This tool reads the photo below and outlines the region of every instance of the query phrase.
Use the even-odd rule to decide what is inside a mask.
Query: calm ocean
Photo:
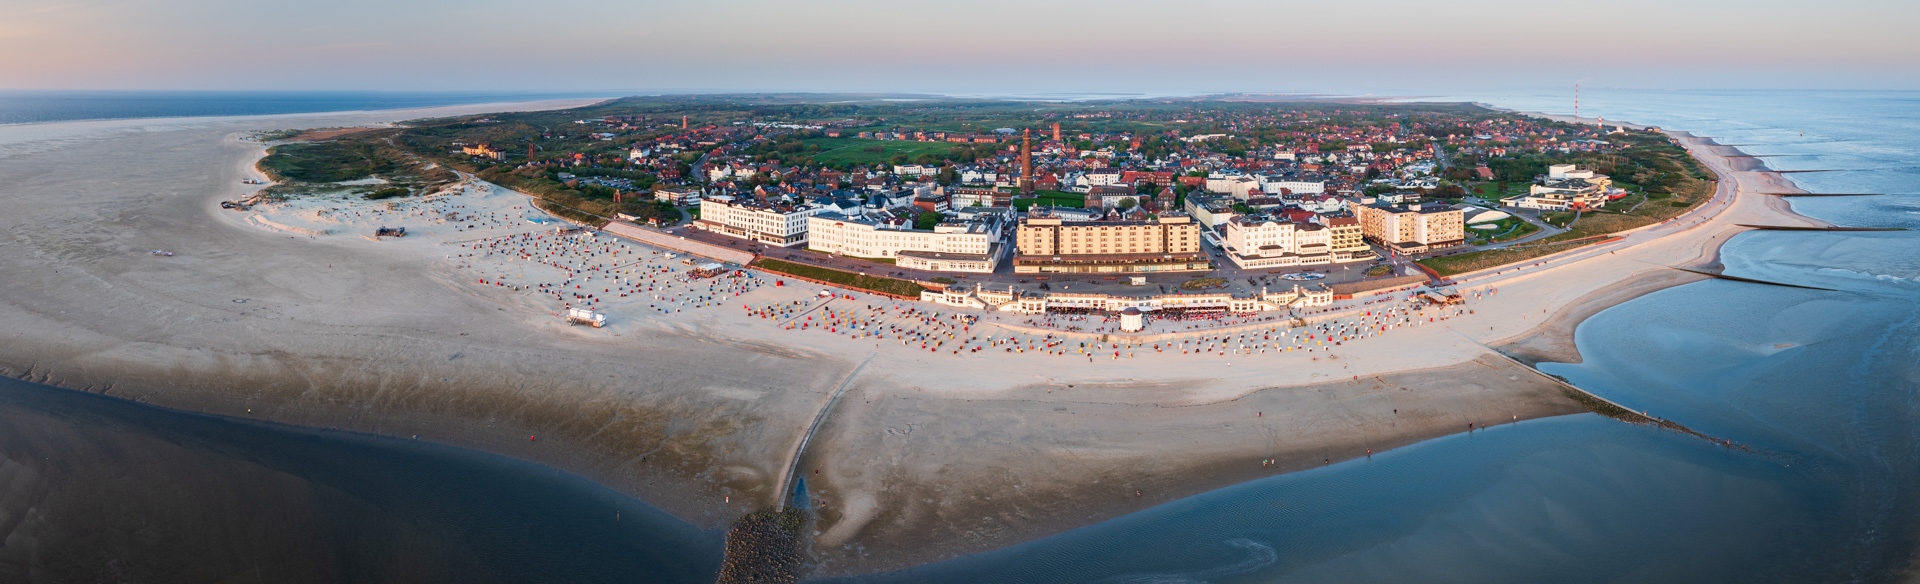
[[[1655,293],[1602,312],[1576,332],[1585,363],[1543,367],[1601,395],[1761,452],[1733,451],[1699,438],[1585,414],[1527,422],[1433,440],[1371,457],[1229,487],[1023,545],[856,581],[917,582],[1885,582],[1902,575],[1920,541],[1920,233],[1749,232],[1732,239],[1722,256],[1730,274],[1837,289],[1829,292],[1711,280]],[[41,505],[42,524],[68,524],[111,542],[129,526],[192,519],[217,528],[207,540],[170,542],[154,563],[185,556],[232,566],[321,566],[330,571],[271,574],[265,580],[696,581],[712,577],[720,539],[584,481],[525,463],[422,443],[198,416],[0,379],[0,484],[69,483],[64,496],[94,492],[101,501],[137,500],[88,517],[89,505]],[[1588,91],[1582,93],[1582,114],[1692,131],[1770,158],[1777,169],[1841,169],[1791,176],[1812,191],[1907,193],[1894,196],[1795,200],[1796,210],[1842,225],[1920,227],[1920,114],[1920,93]],[[1544,93],[1456,97],[1517,109],[1570,114],[1571,95]],[[196,499],[199,492],[244,492],[230,507]],[[277,545],[236,545],[252,532]],[[0,546],[0,580],[6,579],[8,549]],[[142,488],[112,488],[132,477]]]
[[[1713,280],[1669,289],[1608,309],[1580,326],[1575,337],[1586,362],[1545,368],[1634,409],[1650,410],[1701,432],[1755,447],[1761,454],[1729,450],[1702,439],[1585,414],[1528,422],[1439,439],[1353,461],[1234,486],[1011,548],[856,581],[893,582],[1385,582],[1886,582],[1903,575],[1920,541],[1920,231],[1870,233],[1752,232],[1734,237],[1722,254],[1730,274],[1841,290],[1829,293]],[[1795,199],[1795,210],[1842,225],[1920,228],[1920,98],[1916,92],[1586,91],[1580,114],[1691,131],[1757,154],[1792,155],[1766,159],[1777,169],[1837,169],[1789,176],[1813,192],[1903,193],[1878,197]],[[1512,109],[1570,114],[1571,91],[1528,94],[1453,96],[1434,101],[1475,101]]]
[[[439,92],[228,91],[0,91],[0,124],[37,123],[84,120],[260,115],[394,109],[484,103],[595,97],[615,97],[620,94],[591,93]]]

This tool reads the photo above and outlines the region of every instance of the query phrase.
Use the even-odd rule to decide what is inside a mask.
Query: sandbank
[[[1571,359],[1571,331],[1585,316],[1656,288],[1684,282],[1667,267],[1709,259],[1737,224],[1791,221],[1777,197],[1737,195],[1784,179],[1770,173],[1736,172],[1717,146],[1694,148],[1725,179],[1709,207],[1667,224],[1544,260],[1544,266],[1460,278],[1472,313],[1422,312],[1435,320],[1321,350],[1222,355],[1132,350],[1127,358],[931,351],[905,343],[778,327],[741,309],[814,301],[815,287],[761,286],[719,302],[603,297],[612,324],[604,329],[566,326],[555,316],[559,301],[524,288],[556,280],[557,267],[474,252],[476,240],[551,229],[519,219],[525,199],[476,183],[438,202],[485,219],[445,222],[446,208],[391,209],[390,216],[321,215],[318,202],[237,214],[215,204],[245,194],[264,146],[241,138],[254,130],[377,124],[422,117],[499,111],[502,106],[223,119],[130,120],[0,128],[0,183],[9,184],[8,237],[0,245],[0,373],[187,410],[435,441],[539,462],[588,477],[710,529],[774,503],[779,478],[806,429],[835,388],[848,388],[797,465],[822,507],[813,551],[825,574],[884,570],[1006,546],[1242,481],[1345,459],[1483,425],[1584,411],[1538,373],[1487,354],[1487,345],[1554,360]],[[371,241],[363,231],[385,220],[406,221],[409,237]],[[679,270],[629,241],[622,255]],[[858,295],[835,302],[848,310],[887,302]],[[600,273],[596,285],[637,275]],[[994,330],[995,314],[966,334]],[[895,303],[951,315],[947,307]]]

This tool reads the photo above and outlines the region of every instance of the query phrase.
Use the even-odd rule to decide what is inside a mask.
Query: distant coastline
[[[590,92],[546,93],[474,92],[282,91],[106,91],[16,90],[0,92],[0,126],[85,121],[221,117],[378,111],[475,104],[523,102],[541,100],[615,97],[611,94]]]

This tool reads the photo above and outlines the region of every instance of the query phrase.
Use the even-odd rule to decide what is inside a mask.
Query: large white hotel
[[[931,230],[916,229],[904,218],[881,220],[829,212],[808,217],[808,248],[818,251],[864,258],[894,259],[897,266],[916,270],[980,273],[992,273],[1004,252],[1001,245],[1008,218],[1005,214],[979,213],[973,221],[949,221],[938,224]]]
[[[715,196],[700,200],[700,220],[695,224],[702,229],[782,247],[804,246],[808,243],[808,217],[827,211],[827,207],[803,204],[789,205],[766,203],[750,200],[738,200],[730,196]]]
[[[1224,243],[1228,257],[1242,269],[1254,269],[1306,265],[1314,265],[1369,260],[1377,257],[1365,243],[1360,222],[1352,217],[1322,217],[1319,222],[1295,222],[1273,216],[1233,216],[1224,226]]]

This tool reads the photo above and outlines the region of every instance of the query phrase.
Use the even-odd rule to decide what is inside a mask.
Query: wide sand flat
[[[555,317],[561,301],[481,280],[522,286],[566,277],[564,269],[497,256],[458,257],[463,242],[545,229],[505,220],[468,230],[400,214],[412,236],[371,242],[362,231],[384,218],[327,219],[298,206],[249,214],[220,210],[214,202],[240,195],[263,146],[239,139],[247,130],[352,125],[503,108],[474,106],[432,110],[233,119],[98,122],[0,128],[0,180],[7,200],[0,269],[0,369],[9,375],[184,409],[433,440],[538,461],[590,477],[703,526],[716,526],[775,501],[775,488],[807,426],[837,387],[846,389],[798,466],[823,507],[815,549],[829,573],[885,569],[1012,544],[1236,482],[1338,460],[1488,424],[1580,412],[1552,382],[1487,350],[1504,342],[1546,343],[1539,354],[1565,359],[1577,319],[1646,290],[1645,277],[1672,278],[1666,266],[1708,263],[1734,223],[1786,222],[1764,197],[1741,197],[1704,225],[1659,227],[1532,269],[1467,282],[1487,295],[1456,315],[1322,350],[1229,355],[1153,353],[1135,349],[1128,358],[927,351],[916,343],[783,328],[740,308],[812,302],[814,288],[762,286],[705,307],[678,297],[669,313],[637,296],[603,300],[615,323],[604,329],[566,326]],[[524,204],[509,193],[474,193],[464,209],[505,214]],[[988,316],[965,334],[1010,335]],[[859,296],[833,302],[848,311],[881,301]],[[1732,173],[1750,187],[1774,175]],[[655,257],[634,245],[625,257]]]

